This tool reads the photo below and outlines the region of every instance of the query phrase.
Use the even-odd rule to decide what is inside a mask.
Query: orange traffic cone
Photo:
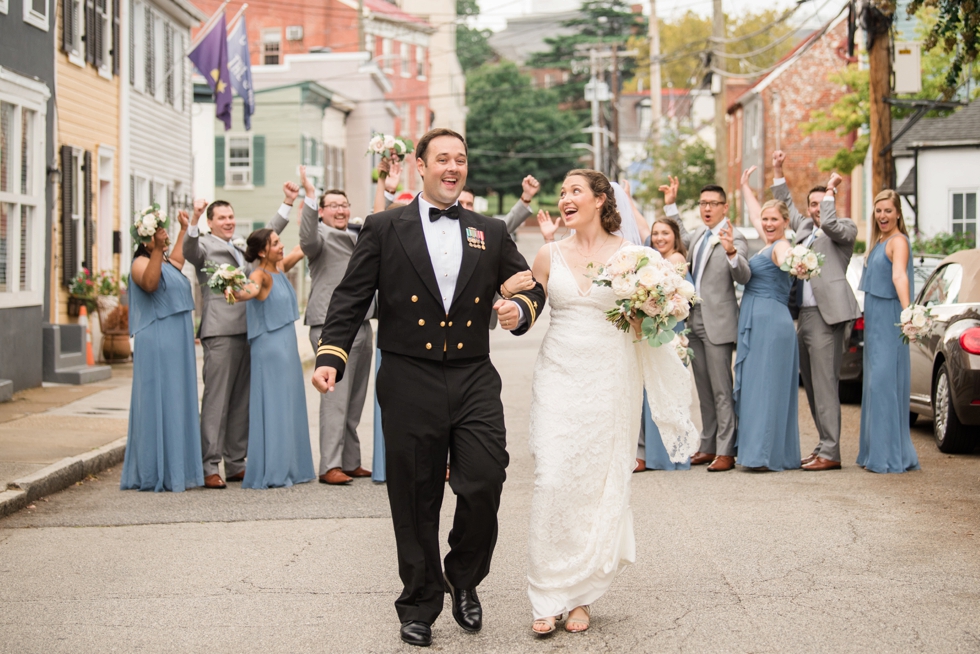
[[[84,304],[80,307],[79,318],[79,324],[85,326],[86,335],[85,339],[86,347],[86,361],[88,366],[94,366],[95,363],[92,345],[92,336],[91,329],[88,318],[87,309]]]

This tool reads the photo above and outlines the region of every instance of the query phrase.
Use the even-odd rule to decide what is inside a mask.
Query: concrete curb
[[[127,438],[123,437],[98,449],[73,457],[68,457],[36,472],[9,483],[6,492],[0,493],[0,518],[19,511],[38,498],[63,490],[73,484],[123,461]]]

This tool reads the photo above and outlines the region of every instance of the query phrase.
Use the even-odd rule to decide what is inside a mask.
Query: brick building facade
[[[846,49],[847,29],[846,14],[842,14],[804,40],[770,73],[757,81],[731,102],[728,109],[729,143],[727,187],[739,198],[739,181],[743,170],[756,164],[760,171],[752,176],[751,183],[759,199],[771,197],[769,190],[773,179],[771,153],[779,148],[787,153],[785,171],[794,201],[798,208],[806,207],[806,194],[813,186],[826,183],[830,173],[818,170],[817,161],[834,155],[840,148],[851,146],[855,135],[840,136],[831,132],[804,133],[802,125],[810,120],[812,109],[830,108],[847,90],[829,78],[832,73],[840,71],[850,64]],[[855,218],[861,224],[859,192],[852,193],[852,188],[860,189],[861,169],[856,169],[852,175],[845,177],[838,196],[838,215]],[[738,202],[740,214],[745,210]]]

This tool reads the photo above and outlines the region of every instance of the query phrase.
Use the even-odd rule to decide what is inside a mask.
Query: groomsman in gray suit
[[[675,203],[678,181],[673,177],[669,185],[660,187],[665,194],[665,214],[676,222],[688,252],[691,273],[701,302],[693,307],[687,325],[690,330],[689,341],[694,354],[693,367],[702,418],[702,434],[699,451],[692,456],[691,465],[709,464],[708,471],[726,471],[734,468],[736,423],[734,407],[732,361],[738,331],[738,305],[734,288],[736,283],[746,284],[752,274],[747,261],[748,245],[746,239],[734,229],[726,217],[729,209],[726,192],[721,186],[707,185],[700,192],[699,209],[704,225],[691,232],[685,230]]]
[[[522,193],[519,201],[514,204],[510,211],[503,219],[511,239],[516,241],[516,230],[533,215],[530,206],[531,201],[540,189],[540,184],[533,176],[529,175],[522,180]],[[475,194],[470,187],[465,187],[458,200],[461,207],[470,211],[474,211]],[[495,329],[497,325],[497,314],[493,311],[490,321],[490,329]],[[494,303],[502,297],[497,293],[494,298]]]
[[[350,204],[343,190],[328,190],[316,201],[316,189],[306,176],[305,167],[300,167],[301,182],[306,192],[300,226],[300,246],[308,261],[311,279],[311,286],[304,324],[310,326],[309,337],[314,353],[318,350],[320,336],[334,290],[343,278],[356,242],[356,235],[348,229]],[[371,477],[371,472],[361,466],[360,445],[357,430],[366,398],[373,354],[373,331],[369,320],[374,310],[369,310],[359,329],[348,357],[345,375],[332,392],[320,395],[319,427],[320,459],[318,473],[321,483],[337,485],[350,483],[354,477]]]
[[[213,292],[207,285],[209,275],[202,270],[208,261],[242,267],[248,272],[248,267],[244,259],[244,243],[234,238],[236,225],[234,209],[228,202],[218,200],[208,205],[205,200],[196,200],[192,219],[183,244],[184,258],[194,266],[201,289],[203,306],[199,334],[204,354],[203,378],[204,384],[201,412],[201,434],[205,487],[215,489],[226,488],[219,474],[219,465],[223,458],[228,481],[240,481],[244,478],[248,439],[250,366],[245,303],[228,304],[224,296]],[[289,211],[296,194],[287,190],[284,203],[268,225],[278,233],[288,224]],[[197,224],[205,208],[210,233],[201,234]]]
[[[803,469],[813,471],[841,469],[840,445],[841,415],[838,386],[847,323],[861,316],[861,312],[845,274],[852,255],[858,230],[853,220],[836,217],[835,191],[843,179],[837,173],[833,173],[826,187],[817,186],[809,192],[806,216],[800,213],[793,203],[783,172],[785,154],[777,149],[772,156],[774,171],[773,196],[789,205],[791,227],[796,233],[795,242],[811,248],[825,256],[820,275],[806,282],[796,281],[790,297],[791,310],[798,311],[798,335],[801,375],[812,415],[819,435],[819,443],[812,453],[802,461]]]

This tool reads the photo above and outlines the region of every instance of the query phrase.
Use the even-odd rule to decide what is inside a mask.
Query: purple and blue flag
[[[231,126],[232,90],[228,65],[228,46],[226,40],[226,22],[223,13],[218,20],[213,23],[206,34],[199,41],[197,45],[188,55],[190,59],[205,78],[208,84],[214,93],[216,106],[216,117],[224,123],[226,132]]]
[[[254,90],[252,84],[252,80],[248,36],[244,13],[233,27],[227,38],[228,66],[231,85],[234,90],[243,101],[244,107],[244,122],[246,130],[250,130],[250,119],[255,110]]]

